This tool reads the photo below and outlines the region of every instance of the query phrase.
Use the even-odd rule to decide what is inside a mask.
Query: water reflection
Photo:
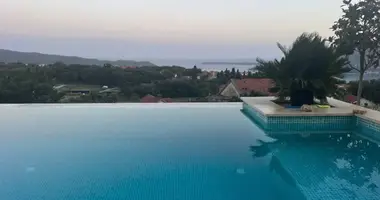
[[[254,158],[259,158],[271,155],[269,169],[279,174],[284,181],[291,185],[297,185],[303,190],[327,190],[331,193],[338,193],[338,191],[342,191],[347,194],[347,198],[355,198],[360,195],[371,196],[375,196],[380,194],[380,154],[380,145],[369,141],[354,135],[346,134],[342,135],[332,134],[321,134],[311,135],[307,137],[297,134],[289,135],[270,135],[276,140],[271,142],[259,141],[257,145],[249,147]]]

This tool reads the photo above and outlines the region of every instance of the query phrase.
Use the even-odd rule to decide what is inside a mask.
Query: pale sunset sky
[[[115,59],[121,58],[129,59],[170,58],[233,58],[278,57],[281,53],[277,50],[276,42],[288,44],[303,32],[311,32],[316,31],[325,36],[331,35],[330,27],[341,14],[341,0],[170,0],[0,0],[0,48],[22,51],[28,51],[56,54]]]

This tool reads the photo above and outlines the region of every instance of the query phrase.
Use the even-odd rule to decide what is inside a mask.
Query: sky
[[[0,0],[0,48],[22,51],[81,56],[95,58],[122,59],[177,59],[187,58],[191,59],[234,58],[279,57],[280,53],[276,46],[276,42],[288,45],[299,35],[303,32],[318,32],[325,37],[331,35],[330,26],[341,16],[340,0],[207,0]]]

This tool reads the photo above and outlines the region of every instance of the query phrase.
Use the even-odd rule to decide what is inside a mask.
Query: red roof
[[[156,97],[152,95],[149,94],[140,99],[140,102],[145,103],[156,103],[158,102],[160,98]]]
[[[142,98],[141,98],[140,102],[145,103],[159,103],[157,102],[169,103],[173,102],[171,98],[164,98],[156,97],[152,95],[149,94],[147,95]]]
[[[357,98],[356,96],[352,95],[346,95],[344,99],[345,99],[346,102],[352,103],[356,102]]]
[[[268,95],[272,94],[269,90],[271,89],[270,88],[274,87],[274,82],[272,79],[264,78],[248,78],[246,79],[234,79],[232,80],[237,90],[239,90],[240,93],[249,93],[253,91],[258,92],[260,92],[264,94],[268,94]]]

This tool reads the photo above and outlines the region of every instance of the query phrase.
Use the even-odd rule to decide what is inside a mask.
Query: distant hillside
[[[0,62],[10,63],[15,62],[19,62],[31,64],[52,64],[56,62],[62,62],[66,64],[71,64],[94,65],[104,65],[105,63],[109,63],[113,65],[126,66],[155,66],[155,65],[147,61],[120,60],[115,61],[111,61],[94,59],[84,58],[73,56],[69,56],[53,55],[45,54],[30,52],[20,52],[8,50],[0,49]]]

